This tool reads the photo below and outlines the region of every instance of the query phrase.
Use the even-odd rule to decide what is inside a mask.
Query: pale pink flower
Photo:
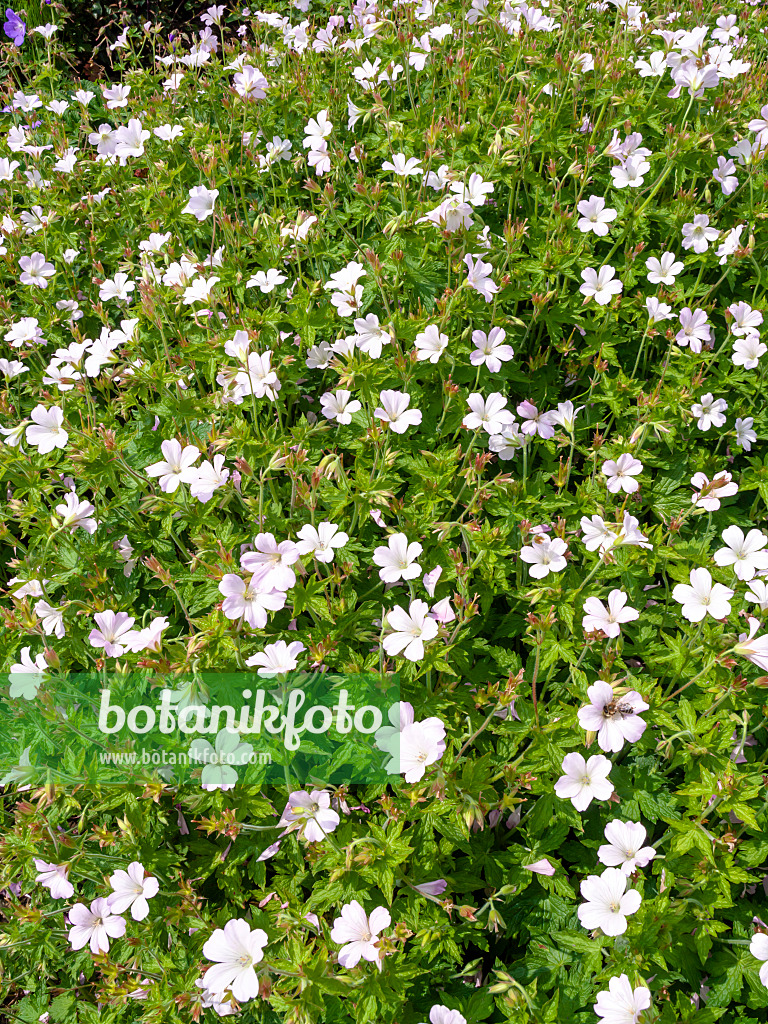
[[[626,891],[628,879],[624,872],[616,868],[608,868],[599,876],[591,875],[580,883],[580,891],[586,902],[579,906],[577,913],[581,924],[589,930],[600,929],[605,935],[614,936],[623,934],[627,928],[627,916],[637,912],[642,902],[641,894],[635,890]]]
[[[222,994],[229,989],[240,1003],[259,996],[259,981],[253,966],[263,960],[263,951],[268,941],[267,933],[258,928],[252,930],[245,919],[232,919],[221,929],[216,929],[203,946],[203,955],[210,960],[215,961],[215,965],[206,972],[204,980],[205,988],[211,993]]]
[[[564,756],[561,769],[565,774],[558,779],[554,787],[555,794],[562,799],[570,799],[576,810],[583,811],[588,808],[593,799],[602,800],[608,799],[614,791],[613,783],[607,778],[613,764],[603,755],[592,755],[587,762],[582,755],[576,752],[572,752]]]
[[[615,638],[619,636],[621,631],[621,624],[639,619],[639,612],[634,608],[627,605],[628,595],[619,589],[613,589],[608,596],[608,609],[595,597],[588,597],[584,604],[584,616],[582,620],[582,626],[586,633],[601,630],[608,638]]]
[[[647,723],[638,715],[649,708],[637,691],[631,690],[618,698],[610,684],[602,680],[598,681],[588,688],[589,704],[579,709],[578,714],[579,725],[587,731],[597,733],[598,744],[603,751],[619,752],[623,747],[625,741],[632,743],[640,739],[645,730]]]
[[[126,870],[119,869],[111,875],[109,881],[113,891],[107,900],[110,911],[114,913],[121,914],[130,908],[132,918],[137,921],[145,920],[149,913],[149,906],[147,900],[157,895],[159,888],[159,883],[156,877],[150,875],[145,878],[145,869],[139,861],[133,861]]]
[[[637,868],[644,867],[656,856],[656,850],[651,846],[644,847],[647,833],[643,825],[636,822],[624,822],[614,819],[605,826],[604,834],[608,843],[599,847],[598,858],[602,864],[611,867],[618,867],[627,875],[631,875]]]
[[[347,968],[354,968],[362,958],[376,965],[381,970],[384,953],[378,947],[379,933],[391,924],[391,916],[388,910],[382,907],[375,908],[369,917],[356,899],[342,907],[341,916],[334,921],[330,937],[333,942],[344,944],[338,955],[340,966]]]
[[[109,939],[121,937],[125,934],[126,922],[122,917],[113,915],[108,906],[107,898],[97,898],[91,902],[90,909],[81,903],[75,904],[68,912],[68,919],[71,926],[68,937],[73,950],[79,950],[89,943],[91,952],[95,955],[108,952],[110,947]]]
[[[628,494],[635,493],[639,487],[639,483],[633,478],[643,471],[643,464],[628,453],[622,453],[617,460],[606,460],[602,468],[602,473],[606,477],[608,492],[617,493],[621,490]]]

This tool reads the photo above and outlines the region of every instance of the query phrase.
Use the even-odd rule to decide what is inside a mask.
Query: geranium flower
[[[349,535],[339,529],[338,525],[324,520],[316,528],[307,523],[296,533],[299,540],[297,547],[301,556],[311,555],[319,562],[326,564],[332,563],[336,549],[344,547],[349,542]]]
[[[768,935],[757,931],[752,937],[750,943],[750,953],[758,960],[763,961],[759,970],[759,975],[761,983],[768,989]]]
[[[644,825],[636,822],[623,822],[615,819],[605,826],[604,834],[608,843],[599,847],[598,858],[602,864],[611,867],[618,867],[627,875],[631,875],[637,868],[644,867],[657,855],[653,846],[643,847],[647,834]]]
[[[219,189],[208,189],[205,185],[193,186],[189,191],[189,200],[187,204],[180,212],[192,214],[200,223],[209,217],[214,212],[215,202],[219,194]]]
[[[723,399],[715,399],[710,392],[701,397],[700,403],[694,403],[691,408],[692,414],[698,418],[697,427],[704,431],[709,430],[711,426],[720,427],[724,425],[726,421],[724,413],[728,407],[728,403]]]
[[[32,424],[26,427],[25,435],[28,443],[37,448],[40,454],[48,454],[56,448],[65,448],[69,438],[69,434],[63,427],[63,412],[61,408],[54,406],[48,409],[40,403],[30,413]]]
[[[597,733],[598,744],[603,751],[619,752],[623,747],[625,741],[632,743],[640,739],[648,724],[638,715],[649,708],[637,691],[631,690],[618,698],[610,684],[600,679],[588,688],[589,704],[579,709],[578,714],[579,725],[587,731]]]
[[[389,911],[382,907],[375,908],[369,917],[356,899],[342,907],[341,916],[334,921],[330,937],[333,942],[344,944],[337,957],[342,968],[354,968],[362,958],[371,963],[375,963],[381,971],[384,953],[378,948],[378,934],[392,923]]]
[[[137,921],[145,920],[149,913],[148,899],[153,897],[159,892],[159,882],[154,876],[146,875],[145,869],[139,861],[133,861],[126,870],[118,869],[108,878],[114,892],[107,899],[109,908],[112,913],[121,914],[130,908],[132,918]]]
[[[404,176],[419,175],[423,174],[423,169],[418,158],[412,157],[407,159],[403,153],[398,153],[393,156],[392,161],[385,161],[382,165],[382,170],[389,170],[399,176]]]
[[[434,364],[438,362],[440,356],[448,345],[448,336],[440,332],[437,326],[429,325],[425,330],[418,333],[415,339],[417,361],[429,361]]]
[[[240,919],[232,919],[221,929],[216,929],[203,946],[203,955],[216,963],[205,974],[204,983],[207,990],[215,994],[222,994],[229,989],[238,1001],[243,1002],[259,996],[259,981],[253,966],[262,960],[264,948],[268,942],[267,934],[261,928],[251,929],[247,921]]]
[[[477,254],[467,254],[464,258],[464,262],[467,268],[467,282],[470,287],[482,295],[486,302],[490,302],[493,296],[499,291],[499,287],[490,277],[493,270],[492,264],[482,261]]]
[[[394,390],[380,391],[379,400],[382,404],[374,410],[374,416],[380,419],[390,427],[395,433],[402,434],[411,426],[418,426],[422,420],[421,410],[408,408],[411,399],[410,395]]]
[[[603,1024],[638,1024],[642,1012],[651,1006],[651,994],[649,989],[643,986],[633,988],[626,973],[619,976],[610,978],[608,984],[608,991],[604,990],[598,993],[597,1000],[593,1008],[595,1013],[603,1019]]]
[[[584,282],[579,289],[586,299],[593,298],[600,305],[607,305],[615,295],[620,293],[623,288],[622,282],[615,278],[615,270],[610,264],[596,270],[592,268],[588,268],[582,271],[581,275]]]
[[[760,625],[759,620],[753,617],[748,617],[749,633],[739,634],[739,641],[734,648],[734,652],[755,664],[764,671],[768,671],[768,633],[760,637],[755,636]],[[755,587],[756,583],[751,584]]]
[[[646,260],[646,265],[648,269],[647,280],[652,284],[673,285],[677,276],[684,268],[684,264],[676,259],[675,254],[668,252],[663,252],[659,258],[651,257]]]
[[[429,1018],[430,1024],[467,1024],[466,1019],[459,1011],[450,1009],[443,1005],[435,1005],[430,1009]]]
[[[236,574],[225,574],[219,584],[218,590],[225,598],[222,604],[222,611],[229,620],[243,619],[253,629],[263,629],[267,622],[267,610],[281,610],[287,600],[284,592],[270,588],[265,590],[256,579],[250,579],[247,583]]]
[[[81,528],[91,535],[96,531],[98,524],[92,515],[95,511],[94,505],[84,500],[80,500],[74,492],[70,491],[65,497],[64,503],[56,506],[55,510],[62,518],[62,527],[68,529],[72,534],[77,528]]]
[[[420,781],[423,777],[427,767],[439,761],[446,749],[444,724],[439,718],[431,717],[422,721],[405,723],[398,736],[390,744],[392,758],[386,766],[388,772],[404,774],[405,782],[412,783]]]
[[[618,216],[616,209],[606,208],[604,198],[591,195],[588,200],[581,200],[577,205],[577,210],[581,216],[577,223],[577,228],[583,233],[593,232],[597,237],[605,237],[609,231],[608,225]]]
[[[511,346],[503,344],[506,334],[502,328],[494,327],[487,333],[475,329],[472,334],[472,341],[475,349],[470,355],[470,363],[474,366],[485,365],[491,373],[496,373],[501,369],[502,363],[511,360],[515,354]]]
[[[91,902],[90,909],[81,903],[75,904],[68,912],[68,919],[71,926],[68,937],[73,950],[79,950],[89,943],[91,952],[95,955],[108,952],[110,947],[109,939],[121,937],[125,934],[126,923],[123,917],[112,914],[106,898],[97,898]]]
[[[200,455],[200,451],[195,445],[188,445],[183,448],[178,440],[170,439],[162,442],[161,449],[164,459],[145,468],[145,472],[152,477],[158,477],[161,489],[165,493],[174,493],[182,482],[189,483],[198,477],[200,470],[193,465]]]
[[[753,579],[758,570],[768,569],[768,551],[762,550],[768,545],[768,540],[760,530],[752,529],[745,538],[744,532],[737,526],[731,525],[722,532],[722,538],[727,546],[717,550],[713,556],[716,564],[721,567],[733,565],[735,575],[739,580],[747,582]]]
[[[682,230],[683,239],[682,244],[684,249],[691,249],[698,254],[706,252],[710,242],[716,240],[720,234],[719,230],[709,226],[709,217],[705,214],[699,214],[694,216],[693,222],[684,224]]]
[[[71,867],[70,863],[55,864],[46,862],[42,859],[34,858],[35,868],[39,872],[34,881],[48,888],[53,899],[70,899],[74,893],[74,885],[67,879]]]
[[[388,537],[386,546],[379,546],[375,548],[372,557],[373,563],[379,567],[379,576],[384,583],[396,583],[402,580],[409,580],[414,579],[421,574],[421,567],[417,561],[423,550],[422,545],[418,542],[409,542],[405,534],[397,533]]]
[[[531,436],[538,435],[545,440],[554,436],[554,413],[541,411],[527,399],[517,406],[517,414],[523,419],[520,427],[522,434]]]
[[[617,460],[606,460],[602,468],[602,473],[606,477],[608,492],[617,493],[621,490],[628,494],[635,493],[639,487],[639,483],[633,478],[643,471],[643,464],[628,453],[622,453]]]
[[[580,891],[586,902],[579,906],[577,913],[581,924],[589,930],[600,929],[605,935],[614,936],[623,934],[627,928],[627,916],[637,912],[642,902],[641,894],[635,890],[626,891],[628,879],[624,872],[616,868],[608,868],[599,876],[591,875],[580,883]]]
[[[681,603],[683,617],[694,623],[701,622],[707,614],[717,620],[726,619],[731,611],[730,600],[734,595],[734,591],[718,583],[713,584],[710,572],[705,568],[696,568],[690,571],[690,584],[677,584],[672,591],[673,599]]]
[[[513,413],[506,409],[507,399],[501,393],[492,393],[487,399],[478,393],[471,393],[466,401],[471,411],[462,419],[462,425],[469,429],[476,430],[482,428],[491,435],[500,433],[504,428],[514,423],[515,417]]]
[[[690,501],[708,512],[719,510],[721,499],[736,494],[739,489],[737,484],[732,481],[731,473],[722,472],[710,481],[704,473],[698,472],[691,479],[691,484],[696,489]]]
[[[559,537],[551,538],[541,534],[535,536],[531,545],[522,548],[520,552],[521,559],[530,565],[530,575],[535,579],[544,579],[549,573],[559,572],[566,568],[567,562],[564,556],[568,549],[566,542]]]
[[[230,476],[230,470],[224,467],[225,458],[223,454],[216,454],[212,462],[205,460],[199,468],[195,470],[196,475],[188,481],[190,485],[190,494],[203,504],[211,500],[215,491],[224,485]]]
[[[91,630],[88,639],[92,647],[103,648],[107,657],[120,657],[125,652],[127,635],[131,630],[136,619],[123,612],[115,612],[111,610],[108,610],[94,614],[94,620],[99,628]]]
[[[12,664],[9,671],[10,679],[10,698],[22,697],[27,700],[33,700],[37,695],[38,690],[48,669],[48,664],[43,653],[37,654],[33,662],[31,655],[31,647],[27,646],[21,649],[19,662]]]
[[[46,260],[44,254],[35,251],[30,258],[25,256],[19,259],[19,264],[23,272],[20,276],[20,283],[33,287],[47,288],[48,281],[55,273],[55,266]]]
[[[309,842],[320,842],[336,829],[340,822],[340,816],[330,805],[331,799],[330,794],[324,790],[312,790],[311,792],[295,791],[290,794],[278,826],[286,826],[281,836],[297,830]]]
[[[393,631],[383,639],[383,646],[388,656],[392,657],[402,654],[408,661],[417,662],[424,658],[424,643],[436,637],[439,629],[438,623],[428,615],[429,609],[427,603],[418,599],[411,602],[408,611],[400,607],[396,607],[386,614],[386,622]]]
[[[593,799],[602,800],[608,799],[614,791],[613,783],[607,778],[613,764],[604,755],[592,755],[587,762],[579,752],[572,752],[564,756],[561,768],[565,774],[558,779],[554,787],[555,794],[562,799],[570,799],[576,810],[583,811],[588,808]]]
[[[202,762],[204,766],[201,775],[201,789],[208,791],[218,790],[225,791],[231,790],[239,780],[236,767],[248,763],[253,753],[251,744],[241,742],[238,732],[226,726],[217,733],[214,746],[207,740],[200,738],[193,739],[188,752],[192,759]]]
[[[257,673],[261,678],[273,678],[291,671],[297,667],[297,655],[305,649],[305,645],[299,641],[294,641],[288,644],[283,640],[279,640],[274,643],[266,645],[263,652],[256,653],[246,660],[246,666],[250,667],[259,666]]]
[[[254,550],[241,555],[240,565],[246,572],[253,573],[253,581],[266,590],[271,589],[286,591],[293,587],[296,581],[296,575],[291,567],[298,559],[300,554],[297,546],[294,542],[287,540],[278,543],[272,533],[259,533],[254,540]]]
[[[602,631],[608,638],[617,638],[620,634],[622,624],[639,619],[639,611],[627,605],[628,595],[619,589],[613,589],[608,596],[608,609],[595,597],[588,597],[584,604],[584,615],[582,621],[582,626],[585,632]]]

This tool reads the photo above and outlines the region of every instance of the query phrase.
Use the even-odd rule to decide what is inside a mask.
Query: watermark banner
[[[170,785],[194,784],[210,789],[269,782],[333,784],[385,782],[399,771],[398,678],[368,673],[292,672],[267,680],[253,672],[203,673],[171,678],[141,671],[124,674],[95,673],[10,676],[0,690],[0,785],[135,785],[158,781]]]

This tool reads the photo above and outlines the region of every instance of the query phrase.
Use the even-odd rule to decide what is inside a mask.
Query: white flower
[[[710,242],[716,240],[720,234],[719,230],[709,226],[709,216],[704,214],[699,214],[694,216],[693,222],[684,224],[682,230],[683,240],[682,244],[684,249],[691,249],[698,254],[704,253],[707,249]]]
[[[600,305],[607,305],[615,295],[622,291],[623,285],[621,281],[615,278],[615,269],[609,265],[605,265],[597,271],[591,267],[582,271],[581,275],[584,282],[579,289],[586,299],[593,298]]]
[[[73,950],[79,950],[89,943],[91,952],[95,955],[108,952],[110,947],[109,939],[125,935],[126,925],[124,918],[111,914],[106,897],[92,900],[89,908],[78,902],[68,912],[68,919],[71,926],[68,937]]]
[[[475,207],[485,205],[486,197],[494,191],[494,184],[483,180],[480,174],[472,173],[467,183],[459,181],[450,183],[450,191],[456,194],[461,203],[468,203]]]
[[[750,953],[757,959],[763,962],[760,968],[759,972],[760,982],[768,989],[768,935],[758,932],[753,935],[750,944]]]
[[[577,223],[577,228],[583,233],[593,232],[597,237],[605,237],[609,231],[608,225],[617,217],[617,210],[610,208],[606,208],[604,198],[591,195],[589,199],[580,201],[577,205],[577,209],[581,216]]]
[[[116,613],[110,609],[94,615],[94,620],[99,628],[91,630],[88,639],[92,647],[103,648],[106,657],[119,657],[126,651],[128,636],[136,619],[123,612]]]
[[[91,516],[95,511],[95,507],[87,501],[81,501],[74,492],[70,491],[66,496],[64,504],[57,505],[55,510],[62,518],[62,526],[73,532],[79,527],[92,535],[97,529],[97,521]]]
[[[734,591],[718,583],[713,584],[710,572],[705,568],[697,568],[690,571],[690,584],[677,584],[673,590],[673,599],[682,604],[682,616],[692,622],[701,622],[707,614],[717,620],[728,618],[731,610],[730,600],[734,595]]]
[[[182,213],[188,213],[193,215],[201,222],[203,221],[214,212],[215,201],[219,194],[219,189],[214,189],[210,190],[205,186],[201,185],[190,188],[189,195],[189,200],[186,206],[182,209]]]
[[[225,599],[222,604],[222,612],[230,620],[244,619],[253,629],[263,629],[267,622],[267,610],[277,611],[284,607],[286,600],[285,592],[263,587],[253,578],[247,583],[236,574],[228,573],[223,576],[218,588]]]
[[[259,995],[259,982],[253,965],[263,960],[263,951],[268,941],[267,934],[261,929],[251,929],[247,921],[238,918],[228,921],[223,929],[216,929],[203,946],[203,955],[216,963],[205,974],[204,983],[207,990],[215,994],[223,994],[227,989],[231,989],[233,996],[242,1003]]]
[[[387,423],[395,433],[402,434],[411,426],[416,426],[422,422],[422,412],[417,409],[409,409],[410,395],[393,390],[386,390],[381,392],[379,398],[381,405],[374,410],[374,416]]]
[[[26,700],[33,700],[37,695],[38,690],[48,669],[44,653],[37,654],[33,662],[30,654],[31,648],[28,646],[21,649],[20,656],[20,662],[11,665],[9,674],[10,678],[10,698],[22,697]]]
[[[386,622],[393,631],[383,639],[383,646],[388,656],[393,657],[401,654],[410,662],[418,662],[424,658],[424,644],[437,636],[439,627],[437,622],[429,616],[428,605],[422,600],[411,601],[408,611],[400,607],[396,607],[386,614]]]
[[[66,631],[63,620],[63,609],[52,606],[47,601],[41,600],[35,604],[34,609],[36,614],[40,619],[44,634],[49,635],[53,634],[60,639],[64,636]]]
[[[145,920],[149,913],[149,906],[147,900],[157,894],[159,890],[159,883],[156,877],[150,875],[145,878],[145,870],[141,862],[133,861],[126,870],[119,869],[108,878],[114,892],[107,900],[110,911],[120,915],[130,908],[132,918],[137,921]]]
[[[299,550],[296,544],[288,540],[278,543],[272,533],[259,533],[254,540],[254,549],[242,555],[240,561],[241,567],[247,572],[253,573],[253,580],[265,589],[272,588],[284,592],[293,587],[296,581],[296,575],[291,566],[299,559]]]
[[[321,413],[329,420],[333,420],[342,425],[349,425],[352,421],[352,414],[362,409],[361,403],[355,399],[351,399],[351,392],[344,389],[339,389],[334,392],[327,392],[321,396]]]
[[[635,493],[639,487],[639,483],[633,478],[643,471],[643,464],[628,453],[624,453],[616,460],[608,460],[603,464],[602,471],[607,480],[607,489],[612,493],[617,493],[621,490],[628,494]]]
[[[595,1013],[603,1019],[602,1024],[638,1024],[642,1012],[650,1007],[651,1001],[651,994],[649,989],[643,986],[639,986],[633,989],[627,974],[610,978],[608,984],[609,988],[598,993],[597,1001],[593,1008]]]
[[[757,604],[762,612],[768,611],[768,586],[764,580],[760,579],[755,579],[750,582],[750,586],[745,595],[745,600]]]
[[[30,257],[24,256],[19,259],[19,264],[23,272],[20,276],[20,282],[26,285],[47,288],[49,278],[55,275],[55,266],[46,260],[44,254],[36,252]]]
[[[735,422],[734,427],[736,438],[736,442],[744,451],[750,451],[753,442],[757,441],[757,435],[752,429],[754,421],[753,417],[743,418],[737,418]]]
[[[737,493],[739,489],[737,484],[732,481],[731,473],[721,471],[711,482],[704,473],[698,472],[691,479],[692,486],[697,489],[692,496],[691,502],[709,512],[718,510],[720,506],[720,500],[725,497],[731,496]]]
[[[266,644],[264,651],[251,656],[246,661],[247,667],[260,666],[256,673],[263,678],[273,678],[291,671],[297,667],[297,655],[305,649],[305,645],[299,641],[294,641],[288,645],[283,639],[271,644]]]
[[[631,690],[619,698],[615,695],[610,683],[599,680],[588,688],[589,704],[578,710],[578,721],[582,728],[589,732],[597,732],[598,744],[603,751],[617,752],[622,749],[625,741],[632,743],[640,739],[646,727],[646,723],[638,715],[649,708],[637,691]]]
[[[400,176],[422,175],[423,171],[418,158],[412,157],[407,159],[403,153],[394,154],[392,161],[385,161],[382,165],[382,170],[389,170]]]
[[[189,481],[191,495],[196,498],[202,503],[206,503],[211,500],[215,491],[226,483],[230,475],[230,470],[224,467],[225,458],[223,454],[216,454],[212,463],[206,460],[199,467],[194,469],[195,474]]]
[[[415,338],[417,361],[424,361],[428,360],[433,364],[437,362],[448,344],[448,336],[439,332],[438,326],[430,325],[425,330],[418,333]]]
[[[653,846],[644,847],[647,832],[643,825],[636,822],[624,822],[614,819],[605,826],[604,835],[609,844],[600,846],[598,850],[598,858],[602,864],[611,867],[618,867],[627,875],[631,875],[637,868],[644,867],[657,855]]]
[[[384,583],[394,583],[404,580],[414,579],[421,574],[421,567],[416,560],[422,552],[422,545],[417,542],[409,543],[406,535],[401,533],[395,533],[388,538],[387,546],[376,547],[373,553],[372,560],[379,568],[379,576]]]
[[[429,1018],[430,1024],[467,1024],[466,1018],[458,1011],[450,1009],[443,1005],[434,1005],[430,1011]],[[476,15],[477,11],[481,4],[487,3],[487,0],[473,0],[473,8]],[[470,17],[471,11],[466,14],[467,20],[473,23]],[[415,888],[422,888],[418,886]]]
[[[317,528],[308,524],[301,527],[297,534],[299,541],[297,545],[300,555],[304,556],[310,554],[319,562],[326,564],[333,562],[335,549],[344,547],[349,542],[349,535],[339,529],[338,525],[324,520]]]
[[[462,425],[468,429],[477,430],[482,427],[489,435],[495,435],[501,433],[504,428],[512,425],[515,420],[514,414],[506,409],[507,399],[500,393],[492,393],[487,399],[478,393],[472,393],[466,401],[471,411],[462,419]]]
[[[692,414],[698,418],[697,427],[706,432],[711,426],[720,427],[726,423],[726,417],[722,414],[728,409],[728,403],[723,399],[715,399],[711,392],[701,396],[700,403],[694,403],[691,408]]]
[[[554,787],[555,794],[562,799],[570,799],[576,810],[583,811],[588,808],[593,799],[602,800],[608,799],[614,791],[613,783],[607,778],[612,766],[610,761],[603,755],[592,755],[587,762],[582,755],[576,752],[572,752],[564,756],[561,768],[565,774],[558,779]]]
[[[74,893],[74,887],[68,879],[68,874],[71,867],[70,863],[54,864],[35,858],[34,861],[36,869],[39,873],[34,880],[48,888],[53,899],[70,899]]]
[[[611,169],[610,173],[614,180],[613,183],[615,188],[623,188],[627,187],[636,188],[641,187],[644,181],[644,176],[650,169],[650,163],[641,156],[635,155],[627,158],[624,163]]]
[[[216,734],[215,745],[204,739],[196,738],[191,744],[188,752],[190,757],[203,763],[201,778],[201,789],[208,791],[218,790],[225,791],[233,789],[238,779],[236,767],[247,763],[253,753],[253,747],[247,743],[241,743],[239,734],[233,729],[225,727]]]
[[[582,626],[585,632],[600,630],[609,638],[615,638],[620,636],[621,624],[639,619],[639,611],[627,605],[628,595],[619,589],[614,589],[609,593],[607,610],[600,600],[594,597],[588,597],[584,604],[584,615],[582,621]]]
[[[746,369],[753,369],[757,367],[760,359],[768,350],[768,346],[761,342],[759,334],[752,333],[742,337],[738,337],[734,339],[732,359],[733,365],[742,366]]]
[[[511,360],[515,354],[511,346],[503,344],[506,334],[502,328],[494,327],[488,333],[478,330],[473,331],[472,339],[475,349],[470,355],[470,363],[474,366],[485,365],[491,373],[496,373],[501,369],[502,363]]]
[[[200,451],[196,446],[190,445],[183,448],[178,440],[170,439],[162,442],[161,451],[165,459],[145,468],[145,472],[152,477],[159,477],[160,487],[164,493],[175,493],[180,483],[189,483],[198,477],[200,470],[192,465],[200,455]]]
[[[559,572],[566,568],[567,562],[564,556],[568,550],[566,542],[558,537],[550,538],[542,534],[534,535],[532,545],[521,548],[520,555],[521,559],[530,565],[530,575],[535,579],[543,579],[551,572]]]
[[[649,326],[656,322],[660,322],[672,318],[672,307],[668,304],[661,302],[654,297],[647,297],[645,302],[649,320]]]
[[[369,962],[376,963],[380,971],[384,954],[378,947],[378,937],[380,932],[391,924],[390,912],[381,906],[374,909],[369,917],[356,899],[342,907],[341,916],[334,921],[330,936],[333,942],[344,944],[338,955],[339,964],[346,968],[354,968],[362,958]]]
[[[467,267],[467,281],[468,285],[482,295],[486,302],[491,301],[492,296],[499,291],[499,286],[489,277],[493,270],[492,264],[484,262],[475,254],[468,254],[464,258],[464,262]],[[475,255],[476,262],[472,259]]]
[[[739,634],[739,642],[733,647],[736,653],[755,664],[764,671],[768,670],[768,633],[757,638],[756,634],[760,624],[756,618],[748,617],[749,633]],[[752,583],[753,589],[757,583]]]
[[[579,906],[577,913],[581,924],[589,930],[600,929],[605,935],[614,936],[623,934],[627,928],[627,916],[636,912],[642,903],[641,894],[635,890],[625,891],[628,879],[624,872],[616,868],[608,868],[599,876],[591,875],[580,883],[580,891],[586,902]]]
[[[287,826],[281,836],[297,830],[309,842],[322,842],[328,834],[333,832],[340,823],[340,816],[330,805],[330,794],[322,789],[309,792],[296,791],[291,793],[278,826]]]
[[[420,781],[423,777],[427,767],[440,760],[445,750],[445,727],[440,719],[432,717],[420,722],[410,722],[404,725],[391,745],[394,749],[390,750],[392,757],[386,768],[389,773],[402,773],[406,782],[411,783]]]
[[[676,256],[669,252],[663,252],[660,258],[651,257],[646,260],[646,265],[648,269],[647,280],[652,284],[673,285],[677,276],[684,270],[684,264],[676,260]]]
[[[26,427],[25,435],[27,442],[37,448],[40,454],[48,454],[55,448],[65,448],[70,434],[62,428],[63,418],[63,411],[58,407],[53,406],[48,410],[40,403],[32,411],[30,415],[33,423]]]
[[[268,293],[272,291],[280,284],[287,280],[286,276],[282,274],[276,269],[270,268],[265,272],[259,271],[247,281],[246,288],[257,286],[264,293]]]
[[[721,567],[733,565],[735,575],[739,580],[747,582],[754,578],[758,570],[768,569],[768,552],[763,550],[768,545],[768,540],[761,531],[752,528],[746,538],[742,529],[735,525],[731,525],[722,532],[722,538],[726,545],[714,553],[714,562]]]

